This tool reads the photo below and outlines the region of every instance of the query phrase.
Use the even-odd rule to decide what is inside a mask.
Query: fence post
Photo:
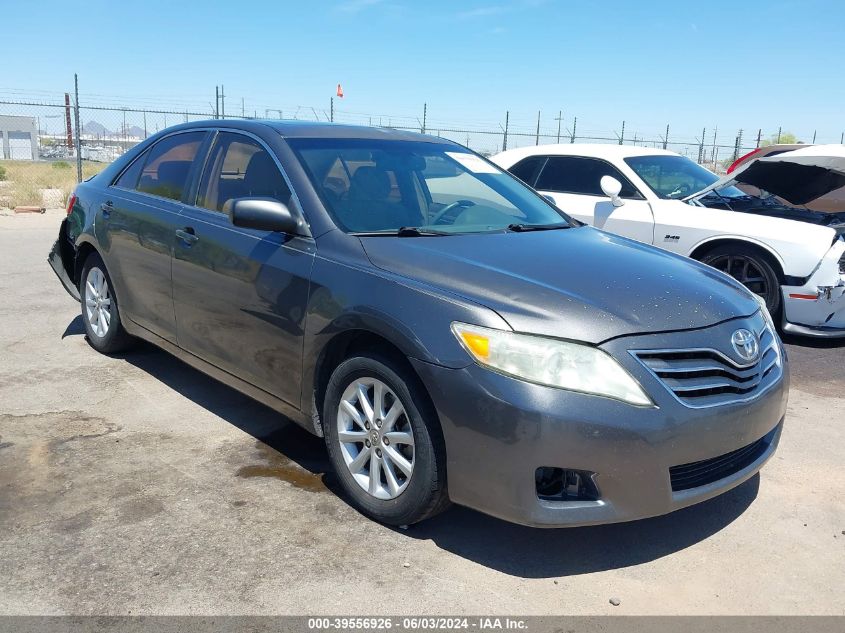
[[[572,129],[570,143],[574,145],[576,132],[577,122],[577,117],[576,115],[573,119],[573,127]]]
[[[562,115],[562,111],[563,110],[559,111],[559,115],[557,118],[558,125],[557,132],[557,138],[556,142],[559,144],[560,143],[561,129]]]
[[[816,140],[816,135],[817,131],[815,129],[814,131],[812,144],[815,144]]]
[[[507,150],[508,133],[509,125],[509,111],[506,111],[506,117],[504,130],[502,150],[503,151]]]
[[[82,182],[82,168],[81,145],[81,136],[80,119],[79,104],[78,81],[78,76],[75,72],[74,77],[75,103],[75,116],[76,138],[75,146],[76,150],[77,182]]]
[[[713,142],[711,156],[713,163],[713,171],[716,171],[716,154],[717,156],[716,147],[717,139],[718,125],[714,129]]]
[[[782,131],[782,126],[779,126],[778,132],[777,135],[776,144],[780,144],[781,137]]]
[[[706,133],[706,127],[702,129],[702,134],[699,145],[698,160],[697,162],[700,164],[705,161],[703,160],[704,153],[704,141]]]
[[[214,117],[215,119],[219,119],[219,103],[220,99],[219,94],[219,86],[215,85],[215,106]]]
[[[623,119],[621,134],[619,138],[619,145],[624,145],[625,122]]]
[[[421,133],[424,134],[426,133],[427,113],[427,103],[424,103],[423,119],[422,124],[422,128]]]
[[[669,124],[667,124],[666,128],[666,132],[665,136],[663,140],[663,149],[665,150],[667,149],[669,132]]]
[[[540,118],[541,113],[539,110],[538,112],[537,123],[535,141],[535,146],[540,144],[539,143],[540,120]]]
[[[330,100],[330,122],[334,122],[334,104],[333,97],[331,97]]]
[[[739,153],[742,141],[742,134],[744,130],[740,129],[737,136],[735,140],[735,145],[733,157],[733,161],[736,161],[739,157]]]
[[[756,148],[759,148],[761,143],[761,138],[762,130],[763,129],[759,128],[756,142]]]

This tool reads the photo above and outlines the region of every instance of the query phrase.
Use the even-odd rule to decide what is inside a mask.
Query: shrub
[[[52,167],[55,169],[70,169],[71,167],[70,163],[66,161],[57,161],[52,163]]]
[[[2,181],[6,180],[6,171],[4,166],[0,164],[0,181]]]

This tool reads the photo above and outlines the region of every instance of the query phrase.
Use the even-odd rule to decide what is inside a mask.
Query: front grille
[[[749,400],[761,394],[776,382],[782,373],[779,345],[775,336],[767,325],[758,333],[761,352],[756,362],[744,365],[735,362],[719,351],[712,349],[645,350],[632,352],[680,402],[690,407],[698,408],[722,405]]]
[[[757,460],[766,450],[768,443],[764,437],[742,448],[714,458],[676,466],[670,468],[671,489],[675,492],[686,490],[709,484],[729,476],[745,468]]]

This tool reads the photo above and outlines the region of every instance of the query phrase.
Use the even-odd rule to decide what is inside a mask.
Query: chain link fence
[[[397,116],[363,113],[337,108],[338,103],[332,98],[328,108],[298,106],[281,108],[257,107],[247,110],[243,99],[236,113],[226,113],[219,100],[207,108],[125,107],[111,104],[109,98],[79,103],[69,92],[62,98],[41,99],[17,95],[6,100],[0,90],[0,209],[30,207],[38,209],[63,207],[76,182],[100,171],[122,154],[151,135],[177,123],[218,118],[263,118],[329,121],[423,132],[453,140],[486,155],[512,148],[553,143],[611,143],[672,150],[721,173],[734,159],[756,148],[761,141],[776,138],[781,132],[757,129],[752,133],[730,133],[703,128],[701,135],[686,137],[674,136],[668,126],[664,131],[643,133],[622,122],[617,131],[595,129],[574,117],[565,117],[560,112],[553,115],[522,116],[509,112],[503,114],[501,121],[481,120],[440,120],[431,116],[426,104],[419,114]],[[843,142],[841,136],[835,140],[822,139],[818,142]]]

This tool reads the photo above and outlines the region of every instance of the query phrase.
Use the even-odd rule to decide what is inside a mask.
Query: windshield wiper
[[[403,226],[398,229],[395,236],[402,237],[438,236],[450,235],[448,233],[429,229],[425,229],[418,227],[413,227]]]
[[[507,229],[514,232],[524,232],[537,231],[554,230],[571,228],[571,225],[566,223],[542,224],[533,224],[515,223],[507,225]]]

